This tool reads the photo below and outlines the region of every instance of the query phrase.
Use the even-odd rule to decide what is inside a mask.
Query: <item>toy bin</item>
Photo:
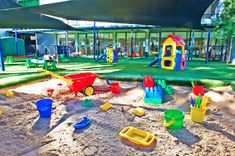
[[[179,130],[183,128],[184,120],[184,116],[185,118],[184,112],[180,111],[182,110],[174,109],[170,109],[172,110],[167,110],[164,114],[164,126],[168,128],[170,130]]]
[[[42,100],[38,100],[36,103],[37,108],[39,112],[40,117],[43,118],[50,118],[52,113],[52,106],[53,100],[49,99],[40,99]]]
[[[206,113],[206,109],[196,108],[191,106],[191,115],[190,113],[191,119],[192,121],[200,123],[204,121],[205,113]]]

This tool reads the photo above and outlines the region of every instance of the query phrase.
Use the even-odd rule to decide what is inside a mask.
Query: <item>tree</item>
[[[235,34],[235,0],[224,0],[223,4],[222,8],[223,7],[221,14],[219,16],[219,20],[218,18],[213,21],[214,25],[215,37],[217,39],[218,43],[225,43],[227,46],[226,51],[227,55],[227,59],[230,55],[231,57],[231,51],[230,47],[232,39],[232,38]],[[228,58],[227,61],[229,61]]]

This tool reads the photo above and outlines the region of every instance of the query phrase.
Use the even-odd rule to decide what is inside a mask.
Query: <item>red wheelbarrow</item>
[[[92,73],[87,72],[87,73],[74,74],[70,75],[66,75],[63,77],[72,81],[72,82],[73,83],[69,84],[69,88],[72,93],[73,91],[76,97],[79,91],[80,92],[87,96],[93,95],[95,90],[93,86],[93,84],[96,78],[100,76],[97,75]]]

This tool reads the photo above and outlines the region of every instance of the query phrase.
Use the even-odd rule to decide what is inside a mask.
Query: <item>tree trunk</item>
[[[232,62],[230,63],[235,64],[235,37],[232,37],[230,44],[231,42],[230,46],[231,44],[230,49],[231,47],[230,52],[230,58],[229,56],[230,60],[229,62]]]

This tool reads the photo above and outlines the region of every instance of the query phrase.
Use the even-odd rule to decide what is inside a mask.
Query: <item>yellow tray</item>
[[[156,139],[154,134],[152,134],[143,130],[135,128],[131,126],[129,126],[125,128],[119,133],[119,136],[123,139],[127,139],[127,140],[136,144],[141,145],[147,147],[151,145],[154,141]]]
[[[108,102],[104,103],[106,104],[100,105],[100,109],[104,111],[106,111],[112,108],[112,104],[111,104]]]

